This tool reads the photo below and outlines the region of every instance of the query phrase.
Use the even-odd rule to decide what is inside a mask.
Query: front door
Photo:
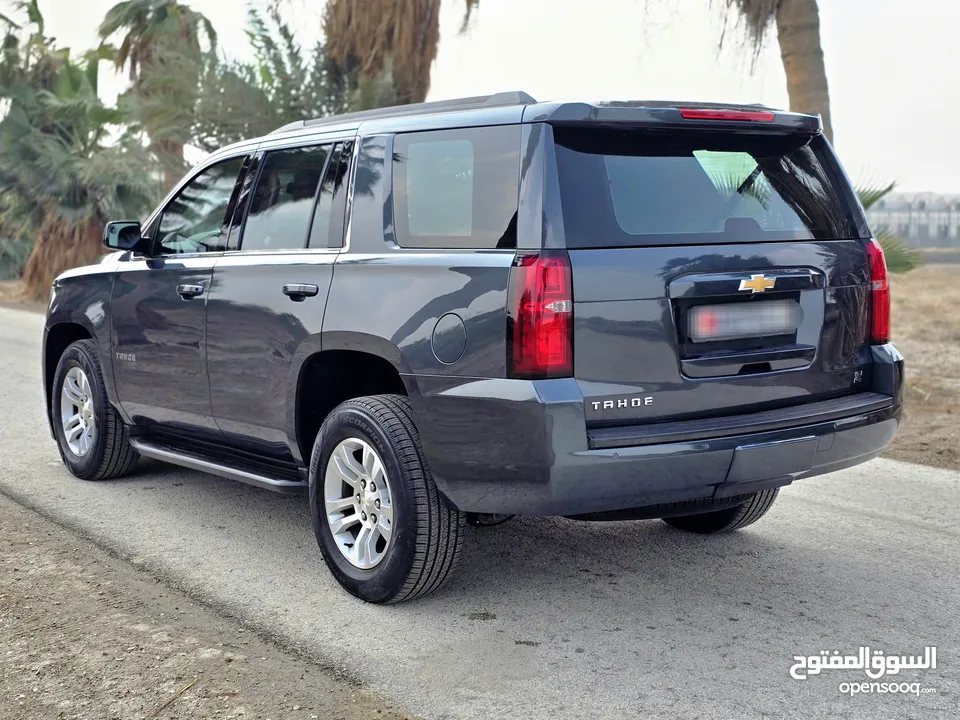
[[[242,155],[205,167],[185,185],[143,232],[154,239],[151,257],[135,257],[122,264],[116,274],[112,296],[114,374],[118,397],[123,410],[136,424],[217,430],[210,408],[209,386],[205,364],[206,301],[209,292],[213,265],[225,250],[228,220],[235,200],[236,188],[245,159]]]

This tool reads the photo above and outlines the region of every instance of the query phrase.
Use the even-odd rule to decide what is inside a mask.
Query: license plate
[[[774,336],[795,333],[802,319],[802,309],[795,300],[771,300],[756,302],[698,306],[691,308],[688,314],[687,331],[688,337],[694,342],[705,342]]]

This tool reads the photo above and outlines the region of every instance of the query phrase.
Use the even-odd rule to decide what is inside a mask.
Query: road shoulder
[[[231,619],[225,618],[64,528],[0,495],[0,640],[0,705],[10,720],[125,718],[327,718],[399,720],[408,716],[390,708],[384,700],[339,679],[323,668],[274,646]]]

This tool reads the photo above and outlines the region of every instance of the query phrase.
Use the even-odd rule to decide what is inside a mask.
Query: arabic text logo
[[[874,650],[861,646],[857,655],[842,656],[837,649],[832,654],[825,649],[817,655],[805,656],[794,656],[795,664],[790,667],[790,674],[794,679],[803,680],[824,670],[844,669],[853,670],[863,670],[870,679],[877,679],[885,675],[897,675],[902,670],[917,670],[936,669],[937,659],[937,647],[925,647],[923,656],[887,655],[881,650]]]

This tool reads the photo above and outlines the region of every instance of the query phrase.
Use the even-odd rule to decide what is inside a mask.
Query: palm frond
[[[866,185],[862,185],[856,188],[856,192],[861,204],[865,210],[869,209],[877,202],[893,191],[897,182],[891,182],[885,185],[872,183]]]
[[[883,249],[886,260],[888,271],[892,273],[902,273],[923,265],[923,259],[920,253],[910,247],[892,232],[880,232],[875,233],[875,237]],[[856,194],[863,208],[867,210],[894,190],[896,183],[892,182],[886,185],[872,182],[856,187]]]
[[[465,0],[465,4],[464,13],[458,34],[464,34],[468,30],[473,13],[478,9],[480,0]]]
[[[923,265],[923,258],[921,254],[908,246],[894,234],[887,232],[876,233],[876,239],[883,249],[888,271],[894,274],[907,272]]]
[[[753,46],[755,54],[759,54],[768,31],[774,22],[781,0],[722,0],[725,6],[724,31],[720,41],[722,46],[728,25],[744,27],[749,41]]]

